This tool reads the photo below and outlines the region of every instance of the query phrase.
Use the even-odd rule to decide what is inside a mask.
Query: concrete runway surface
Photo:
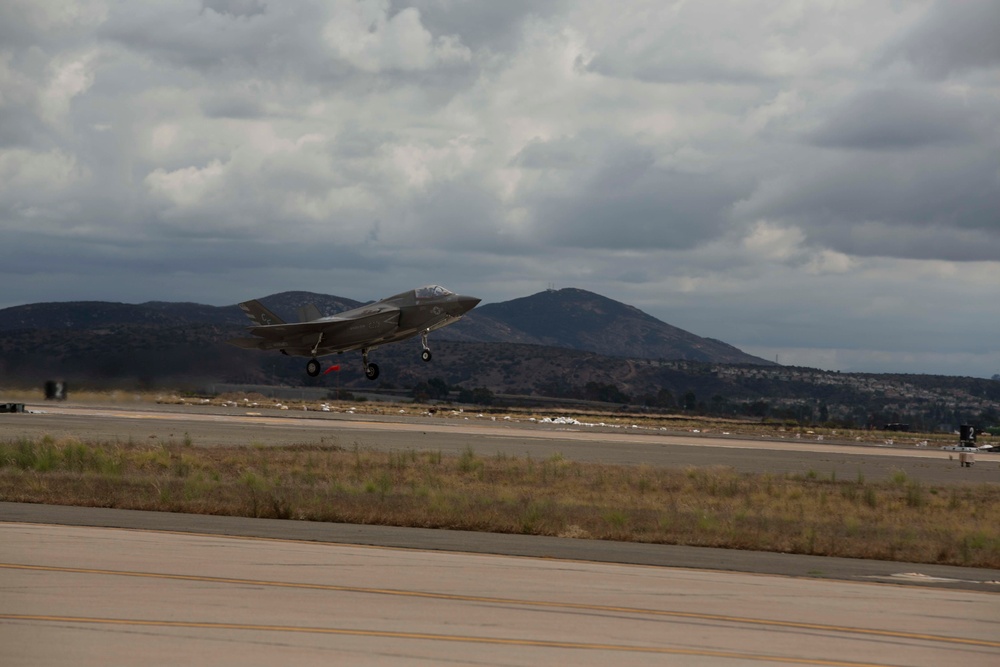
[[[1000,571],[992,570],[539,537],[0,503],[0,664],[74,665],[141,664],[336,664],[631,665],[635,664],[1000,665]],[[728,465],[747,471],[839,473],[875,479],[897,470],[927,481],[998,481],[996,461],[963,470],[938,451],[861,447],[812,442],[774,442],[450,420],[285,413],[253,415],[217,408],[45,406],[46,414],[0,415],[1,437],[42,436],[170,442],[193,441],[194,445],[320,443],[392,449],[465,450],[542,458],[558,453],[577,460],[654,465]]]
[[[668,662],[689,665],[995,665],[1000,663],[1000,596],[987,593],[713,571],[401,549],[106,528],[0,523],[0,662],[6,665],[211,665],[450,664],[477,665],[658,665]]]

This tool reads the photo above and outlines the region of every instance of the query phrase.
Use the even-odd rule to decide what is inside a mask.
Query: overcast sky
[[[989,376],[1000,372],[1000,7],[996,0],[627,1],[277,0],[3,1],[0,16],[0,308],[48,300],[187,301],[220,305],[297,288],[368,301],[431,282],[496,303],[556,287],[579,287],[635,306],[667,322],[785,364],[860,371]]]

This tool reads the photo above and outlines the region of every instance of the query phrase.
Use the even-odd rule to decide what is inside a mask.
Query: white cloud
[[[48,84],[41,94],[40,98],[42,115],[49,123],[56,125],[64,123],[69,110],[69,106],[73,98],[83,93],[92,85],[94,78],[94,61],[97,56],[96,49],[83,54],[76,54],[63,58],[57,58],[50,65],[50,76]]]
[[[746,125],[749,132],[755,134],[765,130],[771,125],[781,122],[801,112],[805,107],[805,102],[799,92],[794,90],[782,90],[771,99],[749,110],[746,116]]]
[[[204,167],[186,167],[169,172],[158,168],[146,176],[145,183],[153,195],[164,198],[178,208],[188,208],[205,203],[206,198],[219,194],[222,189],[222,182],[227,168],[219,160],[214,160]]]
[[[323,36],[333,52],[361,70],[372,73],[387,70],[416,71],[429,69],[435,66],[469,62],[472,53],[453,35],[435,37],[422,25],[419,10],[408,7],[389,17],[389,0],[337,0],[330,18],[323,30]]]
[[[8,201],[17,200],[43,203],[49,198],[58,197],[66,190],[86,178],[87,172],[79,164],[75,157],[56,149],[44,152],[39,152],[22,149],[0,150],[0,191]]]
[[[828,274],[845,273],[851,270],[855,267],[855,262],[849,255],[829,250],[822,250],[810,258],[806,265],[805,270],[810,273],[815,274]]]
[[[800,254],[804,236],[801,231],[795,228],[784,228],[764,221],[760,221],[754,225],[750,233],[744,240],[744,244],[748,251],[763,260],[780,261],[787,260]]]
[[[62,37],[65,33],[81,30],[92,30],[106,19],[109,11],[109,2],[102,0],[7,0],[5,4],[12,28],[20,25],[32,33],[44,33],[54,37]]]

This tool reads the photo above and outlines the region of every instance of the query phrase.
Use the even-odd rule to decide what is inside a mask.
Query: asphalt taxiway
[[[814,439],[751,439],[701,433],[679,434],[655,430],[491,421],[471,415],[460,418],[358,414],[223,408],[215,406],[42,404],[28,406],[30,414],[0,414],[0,433],[9,438],[50,436],[130,442],[191,443],[197,446],[319,444],[387,450],[428,450],[457,454],[469,448],[484,456],[501,455],[546,459],[557,454],[571,460],[622,465],[685,466],[728,466],[739,472],[813,474],[824,478],[882,480],[902,471],[908,478],[930,483],[1000,483],[1000,454],[981,454],[973,467],[960,467],[957,454],[929,448],[904,448],[827,442]]]

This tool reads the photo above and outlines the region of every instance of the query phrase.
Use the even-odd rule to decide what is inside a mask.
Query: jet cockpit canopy
[[[414,292],[417,300],[443,297],[455,294],[446,288],[439,285],[428,285],[415,289]]]

